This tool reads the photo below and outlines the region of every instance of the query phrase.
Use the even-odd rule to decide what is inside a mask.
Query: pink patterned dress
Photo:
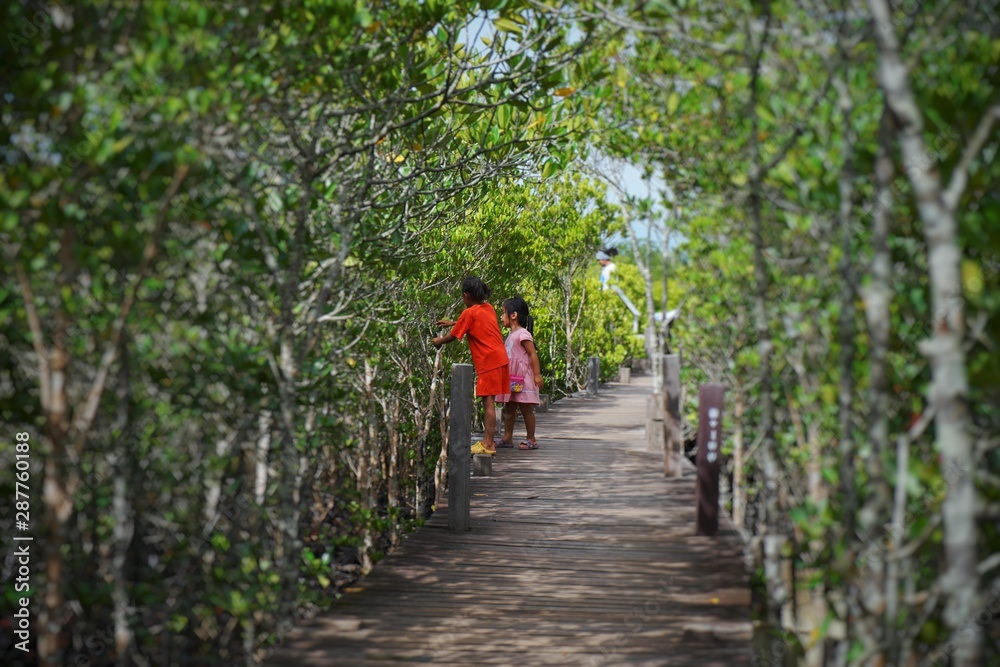
[[[520,376],[524,378],[522,391],[515,393],[499,394],[494,398],[498,402],[508,402],[532,404],[539,404],[539,390],[534,380],[534,375],[529,356],[522,343],[526,341],[534,342],[531,334],[523,327],[509,333],[505,345],[510,362],[509,361],[510,376]]]

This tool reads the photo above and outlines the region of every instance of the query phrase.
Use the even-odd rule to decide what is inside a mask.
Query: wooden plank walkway
[[[723,516],[718,538],[694,537],[694,468],[681,479],[664,479],[661,454],[643,452],[646,399],[651,390],[649,377],[636,377],[630,385],[607,385],[598,397],[564,399],[538,417],[538,451],[500,450],[494,461],[494,478],[472,478],[472,530],[461,535],[447,530],[446,510],[441,509],[324,616],[295,631],[266,664],[275,666],[364,665],[547,665],[746,665],[750,663],[749,595],[739,536]],[[523,425],[518,420],[515,441],[523,438]]]

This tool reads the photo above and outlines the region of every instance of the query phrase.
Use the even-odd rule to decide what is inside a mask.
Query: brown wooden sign
[[[719,478],[721,466],[722,424],[722,414],[725,388],[723,384],[711,383],[700,386],[699,395],[699,422],[697,440],[697,488],[696,492],[697,512],[697,535],[714,536],[718,534],[719,489]]]

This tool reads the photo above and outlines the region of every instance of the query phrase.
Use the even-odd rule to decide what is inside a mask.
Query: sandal
[[[519,444],[518,449],[521,450],[531,450],[538,449],[538,445],[537,442],[533,442],[528,440],[524,440]]]
[[[484,444],[482,442],[478,442],[471,447],[471,454],[483,454],[496,455],[496,449],[490,450],[485,448]]]
[[[498,448],[512,448],[516,445],[511,441],[507,441],[502,439],[495,441],[495,446]]]

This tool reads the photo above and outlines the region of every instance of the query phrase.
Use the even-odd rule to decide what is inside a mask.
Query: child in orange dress
[[[482,443],[473,446],[474,453],[496,454],[494,441],[496,422],[494,396],[509,391],[509,362],[494,308],[487,301],[493,292],[479,277],[467,277],[462,284],[462,296],[466,307],[457,321],[439,320],[437,326],[452,327],[450,333],[431,339],[436,348],[467,336],[477,377],[476,384],[476,396],[482,399],[484,411],[484,437]]]

